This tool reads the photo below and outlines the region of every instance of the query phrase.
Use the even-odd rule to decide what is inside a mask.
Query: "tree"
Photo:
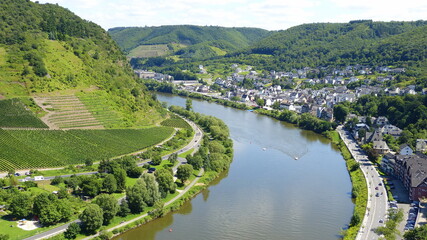
[[[139,178],[143,172],[144,171],[142,167],[141,167],[136,166],[132,168],[127,171],[128,176],[132,178]]]
[[[81,230],[80,225],[77,223],[74,222],[70,224],[67,229],[64,233],[64,237],[67,239],[75,239],[80,232]]]
[[[203,167],[204,160],[200,154],[195,154],[194,156],[188,155],[187,154],[186,160],[187,158],[187,163],[193,166],[194,169],[201,169],[199,168]]]
[[[33,203],[29,195],[28,195],[24,193],[17,193],[12,199],[12,201],[9,206],[9,210],[11,211],[12,215],[18,218],[21,218],[26,217],[31,213],[32,209],[32,205]]]
[[[119,206],[117,201],[114,197],[114,196],[106,194],[102,194],[98,196],[97,196],[95,200],[95,204],[99,205],[103,211],[103,224],[107,226],[110,222],[116,215],[119,209]]]
[[[85,166],[88,167],[92,166],[93,164],[93,160],[91,159],[86,159],[85,162]]]
[[[278,110],[279,108],[280,110],[280,102],[279,101],[275,101],[272,105],[271,107],[274,109]]]
[[[422,225],[422,226],[415,228],[412,230],[407,231],[403,236],[405,240],[423,240],[427,238],[427,225]]]
[[[146,184],[145,183],[142,179],[138,179],[134,186],[128,188],[126,192],[126,198],[129,208],[132,213],[139,213],[143,211],[146,204],[144,200],[147,194]]]
[[[57,197],[60,199],[65,199],[69,197],[69,193],[68,193],[67,189],[63,188],[64,187],[61,187],[57,194]]]
[[[166,197],[168,193],[174,193],[176,189],[176,185],[173,179],[173,177],[172,172],[166,169],[161,169],[155,172],[156,180],[158,184],[160,193],[162,198]]]
[[[214,140],[216,141],[212,141],[208,142],[208,148],[210,153],[223,153],[225,152],[225,148],[220,141]]]
[[[64,221],[69,220],[72,214],[72,211],[70,202],[66,199],[57,199],[55,195],[55,198],[50,198],[50,200],[47,205],[43,206],[40,211],[39,217],[40,221],[43,225],[52,225],[64,220]]]
[[[51,201],[49,198],[49,194],[45,192],[41,193],[34,198],[33,205],[33,213],[36,215],[40,215],[42,209],[47,207],[51,202]]]
[[[344,123],[349,112],[349,109],[346,107],[340,104],[336,105],[335,105],[333,109],[333,113],[337,122],[339,122]]]
[[[256,102],[258,106],[263,107],[265,104],[265,100],[260,98],[259,98],[255,100],[257,101]]]
[[[129,206],[127,202],[128,201],[122,200],[120,204],[119,209],[118,215],[122,217],[123,217],[127,216],[130,212]]]
[[[192,109],[192,100],[189,98],[187,98],[186,101],[186,109],[187,111],[191,111]]]
[[[193,171],[193,169],[192,165],[186,164],[182,165],[181,165],[178,167],[176,175],[177,177],[184,185],[185,181],[189,179]]]
[[[107,174],[103,181],[102,186],[105,192],[110,193],[110,194],[116,192],[117,190],[117,183],[116,179],[113,174]]]
[[[89,204],[79,217],[82,222],[82,226],[81,226],[84,231],[88,233],[93,233],[102,226],[103,222],[103,212],[101,208],[98,205],[94,204]]]
[[[0,240],[8,240],[10,238],[8,234],[0,234]]]
[[[121,192],[125,190],[126,186],[126,176],[127,178],[126,171],[123,169],[122,169],[118,168],[120,169],[115,169],[113,174],[116,180],[117,184],[117,191]]]
[[[168,159],[171,164],[175,164],[178,158],[178,154],[176,153],[172,153],[168,158]]]
[[[9,178],[10,186],[17,186],[19,183],[18,178],[14,175],[10,175]]]
[[[59,176],[56,176],[55,178],[51,180],[51,185],[58,185],[64,182],[63,178]]]
[[[159,156],[161,155],[157,153],[157,154],[153,156],[151,160],[151,164],[156,165],[157,165],[161,164],[162,160],[161,156]]]
[[[144,199],[144,202],[150,207],[154,205],[154,203],[160,199],[160,195],[158,183],[156,182],[155,177],[151,174],[146,174],[148,173],[144,174],[143,173],[142,180],[145,182],[146,188],[147,193]]]
[[[91,177],[85,176],[80,176],[82,180],[81,184],[80,185],[83,194],[89,196],[93,197],[99,194],[101,186],[101,184],[95,176],[89,176]]]
[[[39,219],[42,224],[46,226],[48,226],[56,223],[60,221],[61,217],[60,213],[54,205],[55,204],[49,204],[48,207],[46,207],[42,208],[39,215]]]

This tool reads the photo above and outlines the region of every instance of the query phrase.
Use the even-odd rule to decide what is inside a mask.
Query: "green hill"
[[[159,45],[157,46],[167,45],[169,52],[161,52],[164,54],[175,54],[181,57],[188,58],[195,58],[199,59],[222,55],[218,50],[212,48],[218,48],[226,52],[234,51],[247,46],[269,35],[270,31],[256,28],[230,28],[211,26],[204,26],[179,25],[175,26],[147,27],[122,27],[109,29],[109,33],[124,51],[131,52],[134,57],[142,57],[141,55],[137,56],[132,51],[140,46],[153,45]]]
[[[160,121],[162,114],[158,104],[141,84],[137,83],[135,76],[128,62],[118,46],[102,28],[95,24],[82,19],[66,9],[54,4],[40,4],[25,0],[5,0],[0,2],[0,14],[3,18],[0,22],[0,99],[27,96],[57,95],[75,93],[81,91],[101,91],[103,95],[108,95],[108,104],[122,113],[125,122],[124,126],[149,125]]]
[[[287,30],[278,32],[262,40],[245,50],[239,52],[234,55],[245,53],[246,55],[257,54],[261,54],[273,56],[269,63],[282,68],[311,66],[312,67],[334,65],[359,64],[400,65],[412,65],[416,62],[420,62],[425,61],[426,53],[426,29],[427,21],[405,22],[375,22],[368,20],[362,21],[352,21],[348,23],[323,23],[305,24],[294,27]]]

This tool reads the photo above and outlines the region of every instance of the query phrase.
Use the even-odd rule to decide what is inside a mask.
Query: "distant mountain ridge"
[[[121,27],[109,29],[108,32],[111,36],[125,52],[129,52],[134,49],[142,45],[177,44],[186,45],[177,50],[170,46],[170,50],[178,55],[183,55],[200,51],[210,56],[218,55],[214,48],[217,48],[226,52],[230,52],[249,46],[254,43],[271,34],[269,31],[257,28],[231,28],[212,26],[177,25],[175,26],[148,27]],[[199,53],[189,57],[201,57]]]
[[[191,45],[177,49],[173,49],[163,56],[168,60],[144,61],[144,59],[133,61],[138,63],[132,65],[144,68],[154,68],[159,71],[163,68],[177,67],[181,69],[196,69],[201,60],[207,61],[248,64],[264,69],[287,70],[304,67],[337,66],[352,64],[381,65],[389,65],[408,68],[419,74],[423,72],[427,73],[427,21],[422,20],[409,22],[396,21],[386,22],[377,22],[370,20],[357,20],[346,23],[319,23],[303,24],[280,31],[271,31],[249,28],[233,28],[184,26],[172,26],[137,28],[118,28],[110,29],[109,33],[118,43],[121,48],[127,51],[142,44],[157,44],[186,43]],[[195,64],[188,66],[189,62]]]

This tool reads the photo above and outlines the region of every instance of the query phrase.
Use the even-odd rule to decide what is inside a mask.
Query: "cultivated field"
[[[14,98],[15,99],[0,100],[0,127],[19,128],[46,128],[49,127],[38,118],[23,104],[21,100]]]
[[[167,119],[162,122],[161,123],[162,126],[167,126],[177,128],[184,128],[191,129],[191,127],[186,121],[181,118],[177,116],[173,115],[171,118]]]
[[[83,163],[88,159],[96,161],[135,152],[156,144],[171,136],[174,131],[171,127],[154,127],[143,129],[119,129],[97,130],[8,130],[0,129],[0,171],[6,171],[12,169],[26,169],[65,166],[72,164],[78,164]]]
[[[169,51],[169,49],[167,45],[165,44],[161,44],[163,45],[142,45],[130,51],[131,52],[127,55],[130,57],[155,57],[162,56],[166,55]]]

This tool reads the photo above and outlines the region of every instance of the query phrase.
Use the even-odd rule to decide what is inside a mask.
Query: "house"
[[[373,141],[373,150],[375,153],[383,155],[383,154],[387,154],[390,150],[386,142],[381,140],[382,141]]]
[[[413,154],[413,150],[411,148],[408,144],[402,144],[400,147],[400,149],[399,154],[402,155],[411,155]]]
[[[202,85],[198,87],[197,92],[207,93],[209,89],[209,87],[205,85]]]
[[[375,132],[371,135],[368,137],[367,135],[368,142],[381,141],[383,140],[383,137],[381,131],[377,130],[375,130]]]
[[[380,127],[385,126],[387,124],[389,124],[389,122],[387,118],[383,116],[381,116],[377,118],[375,122],[376,125]]]
[[[425,153],[427,150],[427,139],[417,139],[416,144],[416,152],[418,152]]]
[[[247,94],[243,94],[241,100],[242,102],[246,102],[250,101],[249,95]]]
[[[140,70],[136,70],[134,71],[136,75],[138,75],[139,78],[149,79],[150,78],[154,78],[156,73],[154,72]]]
[[[331,108],[323,108],[321,112],[320,118],[326,121],[332,122],[333,120],[333,109]]]
[[[401,136],[402,130],[396,126],[395,126],[391,124],[386,124],[380,129],[382,133],[383,134],[387,134],[393,136],[395,138],[397,138]]]
[[[380,166],[382,171],[387,174],[390,175],[395,175],[394,168],[395,170],[395,157],[393,154],[389,153],[386,153],[382,158]]]
[[[427,197],[427,156],[423,154],[416,154],[412,155],[397,155],[395,159],[395,172],[397,176],[402,182],[404,186],[409,192],[409,196],[410,200],[414,200],[418,201],[422,198]]]

